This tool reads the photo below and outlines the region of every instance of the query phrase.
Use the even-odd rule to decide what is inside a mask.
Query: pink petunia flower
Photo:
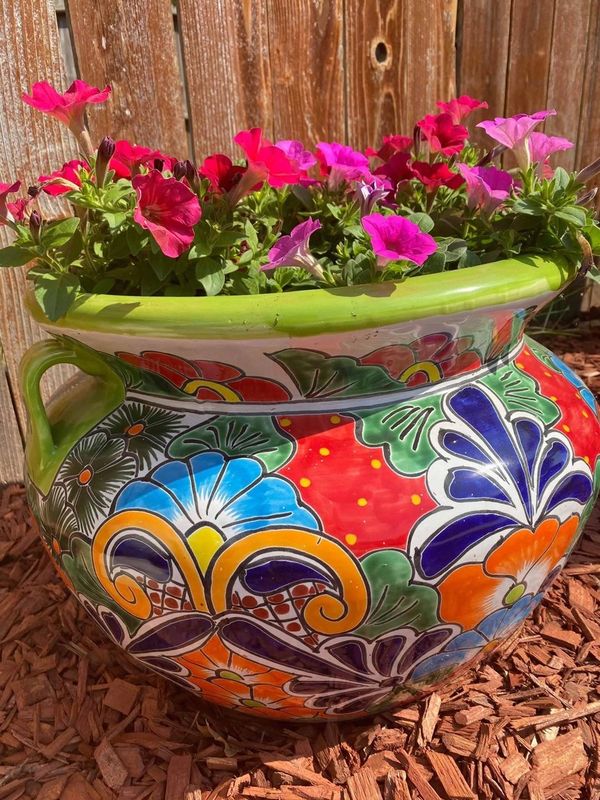
[[[493,211],[510,196],[513,185],[513,178],[508,172],[492,167],[471,167],[462,163],[456,165],[466,183],[467,202],[470,209],[477,208],[487,214]]]
[[[461,95],[460,97],[454,98],[447,102],[437,102],[436,105],[445,113],[450,114],[454,124],[458,124],[475,110],[488,108],[488,102],[477,100],[467,95]]]
[[[372,247],[377,257],[378,270],[384,269],[387,264],[396,261],[410,261],[420,266],[426,261],[429,256],[437,250],[437,245],[433,237],[421,231],[418,225],[403,217],[397,216],[385,216],[381,214],[371,214],[362,218],[361,223],[371,240]]]
[[[352,193],[352,197],[359,207],[359,212],[361,217],[369,215],[376,204],[385,200],[393,189],[391,182],[386,179],[375,177],[369,182],[362,179],[354,183],[355,188]]]
[[[245,171],[244,167],[234,165],[229,157],[223,154],[215,154],[206,158],[199,169],[199,174],[208,180],[213,190],[220,193],[230,192],[239,182]]]
[[[297,140],[280,140],[275,143],[276,147],[283,151],[286,156],[299,171],[306,172],[318,162],[313,153],[305,149],[303,143]]]
[[[46,193],[52,196],[56,196],[61,195],[81,186],[81,181],[79,172],[83,169],[89,172],[89,166],[86,162],[76,159],[65,163],[60,169],[53,172],[49,175],[45,175],[39,176],[38,181],[42,186],[42,190]]]
[[[364,151],[367,156],[378,157],[383,161],[387,161],[397,153],[409,153],[413,145],[413,138],[400,135],[390,135],[384,137],[382,144],[378,149],[368,148]]]
[[[459,153],[463,149],[468,136],[468,131],[465,127],[455,124],[450,113],[442,113],[437,115],[427,115],[416,124],[423,136],[428,141],[430,153],[441,153],[448,156]]]
[[[264,138],[260,128],[255,128],[240,132],[234,137],[234,141],[244,150],[248,163],[248,172],[254,174],[259,181],[261,174],[271,187],[278,188],[284,185],[298,183],[300,170],[283,151]]]
[[[77,137],[85,130],[84,114],[88,106],[105,102],[111,93],[111,87],[107,85],[103,90],[94,87],[81,80],[75,80],[62,95],[46,81],[34,83],[30,95],[22,94],[23,101],[32,107],[57,119],[69,127]]]
[[[19,191],[21,185],[21,181],[16,181],[11,184],[0,182],[0,224],[12,224],[16,219],[13,212],[16,208],[18,201],[8,201],[8,196]]]
[[[115,142],[115,148],[113,156],[110,161],[109,169],[114,171],[116,178],[129,178],[137,174],[142,166],[147,167],[153,167],[156,159],[160,160],[164,162],[171,159],[158,151],[132,143],[126,140],[119,140]]]
[[[166,178],[157,170],[153,169],[147,174],[134,176],[132,183],[137,195],[137,201],[133,216],[138,224],[149,231],[164,254],[172,258],[178,257],[190,247],[194,238],[194,226],[201,220],[202,213],[198,198],[186,185],[174,178]]]
[[[556,111],[552,109],[540,111],[530,115],[520,114],[507,118],[498,117],[494,119],[481,122],[476,126],[481,128],[493,139],[513,151],[519,167],[526,169],[531,162],[528,143],[531,134],[535,128],[549,116],[556,115]]]
[[[319,220],[309,219],[293,228],[289,235],[282,236],[268,252],[268,263],[261,268],[266,272],[281,267],[299,267],[304,269],[316,278],[322,280],[324,276],[323,269],[309,250],[309,242],[311,235],[321,227]]]
[[[529,136],[527,144],[531,163],[536,163],[539,165],[538,172],[541,174],[551,178],[554,173],[548,162],[549,156],[556,152],[563,151],[570,149],[575,145],[571,141],[563,137],[551,136],[545,134],[541,132],[534,131]]]
[[[458,188],[464,181],[461,175],[451,170],[445,162],[439,162],[432,164],[425,162],[418,161],[412,163],[411,168],[413,174],[425,187],[427,193],[435,192],[442,186],[452,189]]]
[[[362,153],[354,150],[350,147],[336,142],[318,142],[316,156],[320,166],[321,175],[328,176],[328,187],[333,190],[338,189],[344,182],[348,183],[352,181],[361,179],[370,180],[372,176],[370,171],[368,158]]]

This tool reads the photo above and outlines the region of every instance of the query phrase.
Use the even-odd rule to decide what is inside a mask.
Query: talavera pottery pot
[[[573,547],[596,498],[600,429],[593,395],[559,358],[523,336],[527,321],[575,276],[575,269],[550,259],[524,258],[391,284],[244,297],[164,298],[84,296],[60,322],[50,323],[31,299],[30,311],[55,338],[34,346],[23,360],[22,385],[31,423],[27,451],[29,499],[47,550],[65,582],[115,643],[148,666],[214,703],[270,718],[330,719],[362,716],[416,698],[506,638],[534,608]],[[46,368],[71,362],[85,374],[44,409],[38,383]]]

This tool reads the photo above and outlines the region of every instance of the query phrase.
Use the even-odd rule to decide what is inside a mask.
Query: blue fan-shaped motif
[[[453,563],[482,546],[491,535],[518,525],[534,528],[544,518],[551,514],[563,518],[584,506],[593,495],[593,482],[589,467],[583,460],[574,458],[570,442],[561,432],[545,428],[543,423],[527,412],[508,412],[492,392],[481,386],[465,386],[449,394],[444,403],[448,419],[433,427],[430,433],[432,444],[439,456],[428,471],[428,486],[440,507],[418,523],[411,537],[411,546],[420,571],[428,580],[441,575]]]

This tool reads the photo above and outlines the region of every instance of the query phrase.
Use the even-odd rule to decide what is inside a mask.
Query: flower
[[[309,219],[295,226],[288,235],[280,237],[269,251],[268,256],[269,262],[261,268],[265,270],[272,270],[282,266],[299,267],[304,269],[316,278],[321,280],[325,277],[322,268],[309,250],[309,241],[312,234],[321,228],[321,223],[317,220]]]
[[[390,182],[396,192],[408,183],[408,181],[415,177],[414,173],[411,166],[411,158],[409,153],[397,151],[385,163],[375,169],[374,174],[377,176],[382,176]]]
[[[164,178],[158,170],[153,169],[147,175],[137,175],[133,178],[132,183],[137,195],[137,203],[132,217],[142,227],[148,230],[166,256],[176,258],[189,249],[194,238],[194,225],[198,223],[202,214],[198,197],[184,184],[174,178]]]
[[[475,110],[488,108],[488,102],[477,100],[467,95],[462,95],[447,102],[437,102],[436,105],[445,113],[450,115],[454,124],[458,124]]]
[[[481,128],[493,139],[513,151],[519,167],[525,169],[529,166],[531,159],[527,144],[530,136],[535,127],[549,116],[556,115],[556,110],[543,110],[530,115],[520,114],[507,118],[498,117],[494,119],[481,122],[476,126]]]
[[[501,608],[489,615],[473,629],[464,632],[450,641],[443,650],[419,663],[412,675],[412,680],[417,683],[438,681],[461,665],[481,655],[491,651],[504,641],[533,610],[542,598],[541,594],[523,596],[509,608]]]
[[[530,162],[540,164],[540,172],[543,174],[544,167],[547,166],[547,161],[550,155],[556,152],[568,150],[574,146],[572,142],[566,138],[547,135],[541,132],[533,131],[529,136],[527,145],[529,154]],[[550,173],[548,177],[552,177],[553,172],[550,168]]]
[[[146,166],[153,165],[156,159],[165,161],[167,157],[159,151],[131,143],[126,140],[119,140],[115,142],[114,153],[110,161],[109,168],[114,171],[116,178],[129,178],[135,175],[139,172],[141,166]]]
[[[237,189],[243,184],[244,193],[250,190],[257,182],[266,180],[270,186],[277,188],[287,184],[299,183],[300,169],[282,150],[263,137],[263,132],[259,127],[239,132],[233,139],[244,151],[248,162],[248,168]]]
[[[465,127],[455,124],[450,113],[443,113],[436,115],[427,115],[416,124],[427,141],[431,153],[441,153],[445,155],[452,155],[460,152],[464,147],[469,132]]]
[[[52,196],[57,196],[68,192],[81,186],[80,169],[89,172],[89,165],[84,161],[77,159],[64,163],[60,169],[53,172],[49,175],[45,175],[39,176],[38,181],[42,186],[43,191]]]
[[[7,202],[8,195],[15,193],[20,190],[21,182],[16,181],[11,184],[0,182],[0,224],[10,224],[16,220],[19,221],[23,202],[28,202],[18,200],[11,202]]]
[[[290,161],[301,171],[305,172],[317,163],[317,160],[313,153],[305,149],[301,141],[294,140],[280,140],[274,145],[278,148],[283,151]]]
[[[92,86],[81,80],[75,80],[62,95],[47,82],[38,82],[33,85],[31,95],[22,94],[23,101],[32,107],[57,119],[67,125],[76,136],[80,135],[85,128],[84,115],[88,105],[104,103],[110,95],[111,89],[108,85],[102,90]]]
[[[367,148],[364,153],[368,156],[377,157],[383,161],[387,161],[397,153],[409,153],[413,144],[413,138],[400,135],[390,135],[384,137],[382,145],[376,150],[372,148]]]
[[[508,172],[492,167],[470,167],[466,164],[460,163],[456,166],[466,182],[467,203],[470,209],[476,208],[488,214],[493,211],[510,196],[513,185],[513,179]]]
[[[350,147],[336,142],[329,143],[325,142],[318,142],[316,155],[320,166],[321,174],[328,177],[328,187],[334,190],[340,187],[342,183],[363,178],[367,180],[371,178],[368,159],[364,154],[354,150]]]
[[[546,579],[557,567],[564,558],[577,534],[580,518],[576,513],[561,524],[557,518],[547,517],[535,529],[520,528],[510,533],[480,561],[459,566],[440,582],[438,589],[440,593],[440,616],[444,621],[458,624],[467,629],[476,627],[488,614],[500,608],[512,606],[525,595],[539,592]]]
[[[369,235],[380,268],[393,261],[400,261],[407,260],[419,265],[423,264],[431,254],[436,251],[437,245],[433,237],[421,231],[418,225],[403,217],[397,216],[385,216],[381,214],[371,214],[362,218],[361,222],[363,227]]]
[[[133,458],[125,454],[125,442],[118,440],[112,440],[103,432],[96,432],[82,438],[71,451],[65,460],[58,474],[57,482],[65,486],[67,498],[73,508],[82,531],[89,535],[93,534],[96,524],[103,514],[107,513],[113,498],[121,487],[136,474],[136,464]]]
[[[375,205],[387,198],[391,191],[392,187],[389,181],[375,178],[368,183],[364,180],[360,180],[355,183],[355,188],[352,195],[360,210],[360,216],[362,217],[371,213]]]
[[[213,190],[222,193],[230,192],[240,180],[245,171],[243,167],[234,165],[228,156],[221,154],[215,154],[206,158],[199,169],[199,174],[208,180]],[[256,188],[260,188],[260,183],[258,183]]]
[[[124,352],[117,352],[118,357],[134,366],[160,375],[184,393],[201,401],[217,401],[238,402],[242,400],[250,402],[289,400],[289,392],[273,380],[259,377],[248,377],[235,367],[219,362],[198,360],[189,361],[181,357],[165,353],[152,351],[143,351],[140,355]]]
[[[435,192],[442,186],[452,189],[458,188],[464,181],[461,175],[451,170],[446,163],[442,162],[431,164],[425,162],[417,161],[412,163],[411,168],[413,174],[425,187],[426,193]]]
[[[176,662],[188,671],[187,680],[201,690],[203,698],[229,708],[241,708],[245,711],[264,715],[267,711],[270,718],[277,718],[314,716],[315,712],[305,707],[303,700],[288,693],[285,687],[294,676],[294,672],[285,672],[231,651],[224,643],[216,632],[199,648],[191,652],[186,652],[175,658]]]
[[[299,639],[272,629],[266,624],[248,617],[229,615],[220,626],[221,640],[233,651],[293,674],[295,678],[286,686],[290,695],[305,698],[306,706],[329,715],[356,715],[388,706],[415,696],[411,684],[413,672],[422,660],[438,652],[457,630],[452,626],[437,626],[420,633],[407,626],[379,636],[370,643],[359,636],[349,634],[328,637],[319,648],[310,647]]]

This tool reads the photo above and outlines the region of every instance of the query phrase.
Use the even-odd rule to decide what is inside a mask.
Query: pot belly
[[[599,424],[592,394],[550,352],[528,342],[515,359],[477,377],[426,385],[365,408],[359,401],[342,400],[248,411],[240,403],[228,414],[186,410],[174,400],[132,396],[79,440],[65,458],[46,497],[30,482],[29,497],[45,544],[63,579],[111,638],[134,657],[210,701],[253,714],[282,719],[330,719],[360,716],[416,698],[509,636],[537,604],[573,546],[595,498],[594,471],[599,449]],[[96,389],[90,381],[54,410],[63,422]]]

